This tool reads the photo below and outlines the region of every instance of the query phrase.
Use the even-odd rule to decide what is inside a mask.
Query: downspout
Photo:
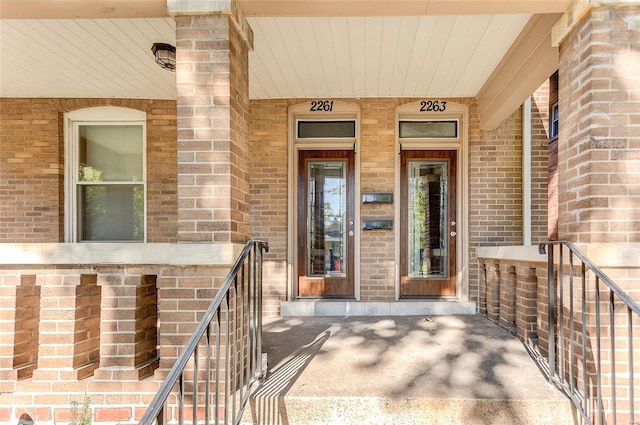
[[[532,220],[531,213],[531,187],[532,173],[531,169],[532,135],[532,105],[531,96],[528,96],[522,106],[522,146],[523,150],[522,161],[522,174],[523,187],[522,194],[523,222],[523,245],[527,246],[532,244],[531,224]]]

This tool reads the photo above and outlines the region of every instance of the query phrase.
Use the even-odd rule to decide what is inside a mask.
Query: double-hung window
[[[65,114],[66,203],[65,208],[65,240],[71,242],[145,242],[146,180],[146,147],[146,113],[124,108],[102,107],[79,110]]]

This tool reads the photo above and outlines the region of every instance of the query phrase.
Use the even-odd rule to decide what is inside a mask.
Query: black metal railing
[[[540,245],[540,252],[548,255],[548,342],[547,353],[536,356],[551,382],[560,388],[573,401],[582,423],[593,425],[640,425],[640,414],[636,413],[640,400],[636,400],[638,385],[634,369],[640,362],[640,354],[634,346],[634,326],[640,326],[640,306],[570,242],[549,242]]]
[[[250,240],[245,246],[215,297],[141,419],[139,425],[163,424],[168,420],[182,425],[185,421],[185,412],[190,417],[186,419],[193,424],[235,424],[239,423],[253,383],[263,375],[261,346],[262,340],[262,253],[268,251],[268,243]]]

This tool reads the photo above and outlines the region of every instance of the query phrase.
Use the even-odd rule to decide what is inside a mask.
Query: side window
[[[558,84],[558,73],[557,71],[549,78],[549,139],[553,140],[557,138],[559,133],[559,107]]]
[[[554,139],[558,137],[559,125],[559,116],[558,103],[556,102],[551,106],[549,138]]]
[[[65,214],[65,241],[70,242],[145,242],[146,180],[145,150],[146,140],[146,113],[135,110],[108,107],[84,109],[65,114],[65,161],[66,165],[65,176],[66,203]]]

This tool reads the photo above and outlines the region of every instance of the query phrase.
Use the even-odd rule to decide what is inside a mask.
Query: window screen
[[[399,121],[399,138],[430,138],[453,139],[458,138],[458,120],[422,120],[418,121]]]
[[[297,121],[297,137],[302,139],[307,138],[356,138],[355,120],[330,121],[326,121]]]

